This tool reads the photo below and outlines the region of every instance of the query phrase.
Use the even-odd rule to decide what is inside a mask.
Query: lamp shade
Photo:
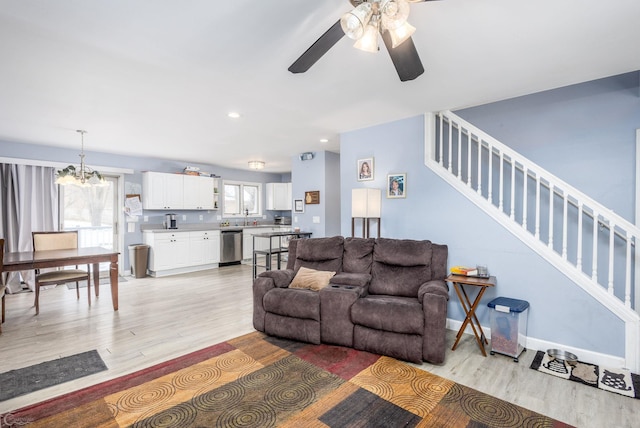
[[[381,189],[363,188],[360,189],[352,189],[352,217],[365,218],[381,218]]]

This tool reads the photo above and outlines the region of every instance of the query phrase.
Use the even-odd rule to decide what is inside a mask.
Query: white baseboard
[[[580,361],[606,367],[615,368],[623,368],[625,361],[623,357],[605,354],[543,340],[527,336],[525,347],[526,349],[536,351],[540,350],[545,351],[548,349],[559,349],[570,352],[576,355]],[[462,325],[462,321],[447,319],[446,328],[457,332]],[[491,337],[491,328],[482,326],[484,333],[489,341]],[[468,324],[465,330],[465,334],[473,335],[473,331]]]

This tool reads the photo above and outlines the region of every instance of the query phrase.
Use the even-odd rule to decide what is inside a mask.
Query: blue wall
[[[340,234],[340,159],[340,155],[332,152],[321,151],[314,153],[314,159],[301,161],[298,155],[292,157],[292,196],[294,200],[299,199],[304,201],[305,191],[320,191],[320,204],[304,204],[304,213],[292,213],[293,218],[292,225],[304,231],[312,232],[314,237],[332,236]],[[318,217],[319,223],[312,222],[314,217]]]
[[[528,337],[617,356],[624,356],[624,324],[583,291],[424,166],[424,125],[422,116],[341,134],[341,161],[342,235],[350,235],[351,188],[374,187],[384,190],[388,173],[407,173],[407,199],[382,199],[382,237],[426,239],[449,245],[449,265],[487,265],[498,280],[498,286],[486,293],[478,313],[482,325],[489,325],[489,311],[485,304],[499,295],[526,300],[530,303]],[[638,72],[630,74],[518,98],[462,111],[458,114],[565,180],[628,218],[633,219],[635,159],[635,129],[640,127],[640,99],[638,95]],[[356,160],[368,157],[375,157],[375,181],[357,182]],[[449,318],[462,321],[464,317],[455,293],[450,291]]]

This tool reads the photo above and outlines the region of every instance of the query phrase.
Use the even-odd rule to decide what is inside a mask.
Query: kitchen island
[[[266,271],[272,270],[273,257],[275,256],[277,269],[281,270],[282,254],[288,253],[288,241],[293,238],[309,238],[312,234],[311,232],[297,231],[275,231],[266,233],[258,233],[253,235],[253,278],[257,278],[257,269],[260,267],[265,268]],[[264,265],[258,264],[258,260],[263,255],[265,260]]]

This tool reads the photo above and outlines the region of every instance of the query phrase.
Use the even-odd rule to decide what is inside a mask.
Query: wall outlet
[[[145,221],[143,222],[148,222],[149,220],[149,218],[146,214],[143,219]]]
[[[296,216],[294,216],[294,222],[297,223],[298,223],[298,217]]]
[[[202,221],[203,221],[203,216],[201,213],[199,216],[199,220]]]
[[[217,215],[216,218],[218,220],[222,220],[222,216],[221,215]]]
[[[318,216],[313,216],[313,223],[318,224],[320,223],[320,217]]]
[[[187,220],[187,216],[186,215],[182,215],[182,221],[186,221]]]
[[[265,219],[268,217],[265,215],[263,215],[262,218]]]

